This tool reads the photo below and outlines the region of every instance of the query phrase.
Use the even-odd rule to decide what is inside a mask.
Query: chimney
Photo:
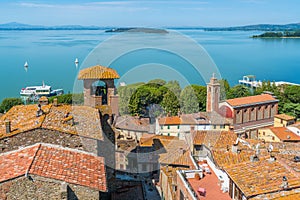
[[[269,162],[271,163],[275,161],[276,161],[276,157],[274,155],[270,155]]]
[[[59,99],[55,98],[53,100],[53,106],[57,107],[58,105],[58,100]]]
[[[288,181],[286,177],[287,176],[283,176],[282,181],[281,188],[285,190],[287,190],[289,186]]]
[[[180,108],[178,108],[178,112],[177,113],[178,117],[180,117],[182,113],[181,112]]]
[[[256,162],[260,160],[259,159],[257,155],[251,155],[250,157],[250,161],[252,162]]]
[[[8,120],[6,120],[5,123],[6,128],[6,132],[7,134],[11,132],[11,122]]]
[[[67,199],[68,193],[68,186],[66,182],[62,182],[61,185],[60,191],[61,197],[61,199]]]

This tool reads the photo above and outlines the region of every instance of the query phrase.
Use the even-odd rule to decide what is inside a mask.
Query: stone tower
[[[114,83],[114,79],[118,79],[119,77],[118,73],[114,69],[98,65],[92,67],[83,69],[79,72],[78,79],[84,81],[84,105],[94,107],[106,112],[110,115],[118,115],[118,95],[116,95],[116,89]],[[96,85],[100,82],[103,85]]]
[[[217,113],[219,108],[220,94],[220,84],[214,74],[213,74],[211,78],[209,83],[207,85],[207,95],[206,110],[207,112],[211,112],[216,111]]]

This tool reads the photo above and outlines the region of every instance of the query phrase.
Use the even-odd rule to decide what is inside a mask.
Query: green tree
[[[284,105],[283,103],[282,113],[284,113],[295,117],[299,119],[300,117],[300,103],[285,103]]]
[[[284,91],[284,98],[285,98],[287,102],[298,103],[300,103],[300,86],[294,85],[290,85],[286,87]]]
[[[192,87],[194,91],[198,101],[199,111],[204,111],[202,112],[206,111],[206,102],[207,90],[206,86],[195,85],[191,85],[191,87]]]
[[[179,98],[180,98],[181,88],[179,82],[176,80],[172,81],[170,81],[164,85],[167,89],[168,87],[168,90],[171,90],[174,94],[176,96]]]
[[[227,96],[230,90],[230,86],[227,80],[225,79],[221,79],[220,81],[219,79],[220,87],[220,100],[226,100],[227,98]]]
[[[191,113],[195,113],[199,111],[199,104],[196,93],[195,92],[192,86],[188,86],[184,88],[181,93],[180,98],[181,111],[184,113],[188,114]]]
[[[154,84],[158,84],[158,85],[162,86],[166,84],[166,81],[161,79],[155,79],[151,80],[147,83],[149,84],[154,83]]]
[[[23,103],[23,101],[19,98],[5,98],[2,102],[0,106],[0,112],[3,113],[7,111],[13,107],[13,106],[18,105],[22,105]]]
[[[227,98],[230,99],[249,96],[251,95],[250,89],[242,85],[237,85],[233,87],[229,90]]]
[[[172,116],[173,116],[177,115],[178,111],[178,110],[180,107],[179,100],[177,96],[170,90],[168,90],[166,94],[165,92],[163,99],[161,103],[161,105],[167,114],[169,111]]]
[[[158,84],[154,83],[148,83],[137,88],[135,92],[132,95],[129,101],[129,110],[130,114],[134,115],[138,114],[139,115],[147,115],[148,109],[150,105],[155,104],[160,104],[163,98],[163,96],[167,90],[166,88]]]
[[[83,105],[84,101],[84,94],[83,93],[79,93],[77,94],[73,94],[72,97],[72,104],[79,105]]]

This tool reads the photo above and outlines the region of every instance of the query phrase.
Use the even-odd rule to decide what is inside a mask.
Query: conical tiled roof
[[[79,72],[78,78],[79,80],[92,79],[119,79],[120,77],[116,71],[114,69],[98,65],[96,66],[95,66],[83,69]]]

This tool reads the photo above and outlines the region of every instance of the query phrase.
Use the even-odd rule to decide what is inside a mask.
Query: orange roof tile
[[[291,120],[295,120],[295,117],[287,115],[288,114],[278,114],[274,116],[274,117],[288,121]]]
[[[300,187],[300,182],[299,175],[291,172],[286,166],[286,165],[282,163],[277,161],[271,162],[268,160],[260,157],[261,161],[253,162],[245,162],[234,165],[228,166],[230,167],[225,167],[225,170],[229,176],[234,182],[241,190],[246,197],[250,197],[258,195],[271,193],[273,192],[277,192],[281,190],[280,186],[282,183],[282,179],[285,175],[288,181],[289,188],[295,188]]]
[[[36,116],[36,112],[38,108],[37,105],[25,105],[15,106],[12,108],[4,115],[0,119],[0,138],[10,137],[19,133],[39,128],[49,129],[71,134],[76,134],[93,138],[103,140],[100,122],[100,118],[99,113],[97,109],[86,106],[76,106],[68,105],[52,106],[52,104],[41,106],[44,114],[38,117]],[[11,132],[6,135],[5,124],[6,119],[11,122]],[[74,120],[74,124],[65,123],[69,120]],[[66,117],[67,113],[70,116]]]
[[[227,103],[234,107],[242,106],[245,105],[249,105],[263,103],[270,102],[274,102],[279,101],[272,96],[268,94],[262,94],[260,95],[252,96],[237,98],[226,100]]]
[[[92,79],[119,79],[120,77],[116,71],[114,69],[98,65],[96,66],[95,66],[83,69],[79,72],[78,78],[79,80]]]
[[[300,141],[300,136],[297,135],[285,127],[273,127],[269,129],[282,141]]]
[[[107,191],[106,174],[105,169],[104,158],[93,155],[85,152],[59,147],[59,146],[44,144],[38,144],[19,150],[6,153],[0,155],[0,182],[6,181],[23,175],[27,173],[40,176],[63,181],[70,183],[88,187],[102,191]]]
[[[56,146],[51,146],[41,145],[40,149],[38,150],[35,158],[32,163],[32,167],[30,168],[29,173],[45,177],[61,180],[66,182],[84,186],[96,189],[102,191],[107,191],[106,180],[106,175],[105,171],[104,158],[95,156],[94,155],[68,149],[59,148]]]
[[[231,145],[236,142],[237,137],[235,133],[231,131],[196,131],[193,136],[193,143],[196,145],[200,145],[204,144],[205,145],[209,148],[219,149],[221,148],[226,149],[228,144],[231,148]]]
[[[162,125],[180,125],[181,123],[181,118],[177,116],[173,116],[171,117],[164,117],[159,119],[159,124]]]
[[[0,182],[1,182],[15,178],[21,176],[23,176],[29,168],[31,164],[35,154],[39,147],[39,145],[35,145],[34,147],[29,147],[19,150],[6,153],[0,154],[0,174],[1,174],[0,178]]]

